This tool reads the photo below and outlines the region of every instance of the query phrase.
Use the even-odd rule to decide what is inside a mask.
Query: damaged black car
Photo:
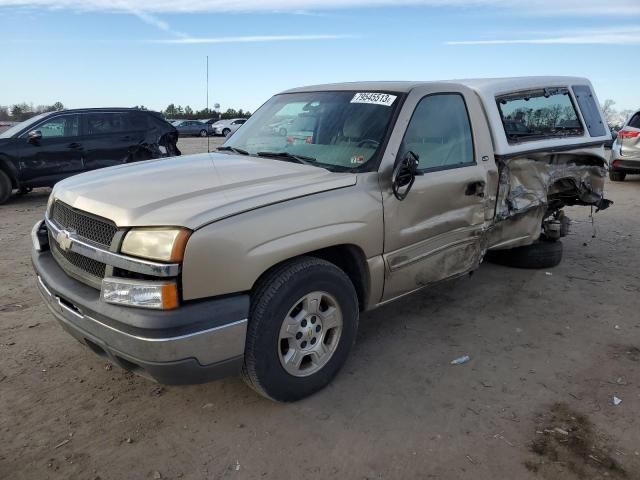
[[[62,179],[86,171],[143,160],[181,155],[177,145],[178,131],[158,113],[144,110],[121,108],[68,110],[44,113],[16,125],[0,134],[0,204],[5,203],[15,189],[20,194],[28,193],[32,188],[52,186]]]

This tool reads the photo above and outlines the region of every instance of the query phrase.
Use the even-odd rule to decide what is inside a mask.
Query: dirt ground
[[[616,202],[609,210],[596,214],[597,235],[593,239],[588,207],[567,209],[574,222],[562,265],[548,271],[523,271],[485,263],[474,275],[418,293],[363,316],[356,345],[344,369],[327,389],[297,404],[276,404],[259,397],[236,378],[198,386],[162,387],[111,366],[63,332],[38,297],[30,264],[30,227],[42,216],[49,190],[43,188],[0,207],[0,479],[414,479],[639,479],[640,471],[640,177],[629,177],[625,183],[608,183],[608,197]],[[184,152],[202,149],[202,139],[180,142]],[[449,362],[465,353],[471,356],[469,363],[453,366]],[[614,407],[614,395],[623,401]]]

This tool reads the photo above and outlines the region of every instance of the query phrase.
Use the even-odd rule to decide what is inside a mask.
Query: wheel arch
[[[367,306],[370,293],[370,274],[368,264],[364,252],[359,246],[352,244],[340,244],[324,248],[307,252],[287,259],[274,264],[258,276],[252,287],[251,292],[255,291],[257,286],[261,284],[271,273],[279,268],[283,265],[302,258],[311,257],[324,260],[334,265],[343,271],[347,275],[354,286],[358,299],[358,305],[361,312],[365,310]]]

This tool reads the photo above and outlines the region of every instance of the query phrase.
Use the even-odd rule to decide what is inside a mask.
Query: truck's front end
[[[32,233],[33,249],[32,261],[37,274],[38,287],[49,309],[67,332],[99,354],[122,367],[164,383],[193,383],[237,372],[241,366],[248,309],[248,296],[237,296],[193,302],[183,302],[181,294],[181,275],[182,259],[191,230],[178,227],[120,228],[111,220],[73,207],[51,195],[45,218],[34,226]]]

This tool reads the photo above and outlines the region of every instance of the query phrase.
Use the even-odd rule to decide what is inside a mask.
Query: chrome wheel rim
[[[326,292],[314,291],[299,299],[289,311],[281,326],[277,348],[281,364],[288,374],[298,377],[306,377],[319,371],[327,364],[334,354],[339,343],[343,327],[343,316],[339,305],[335,297]]]

